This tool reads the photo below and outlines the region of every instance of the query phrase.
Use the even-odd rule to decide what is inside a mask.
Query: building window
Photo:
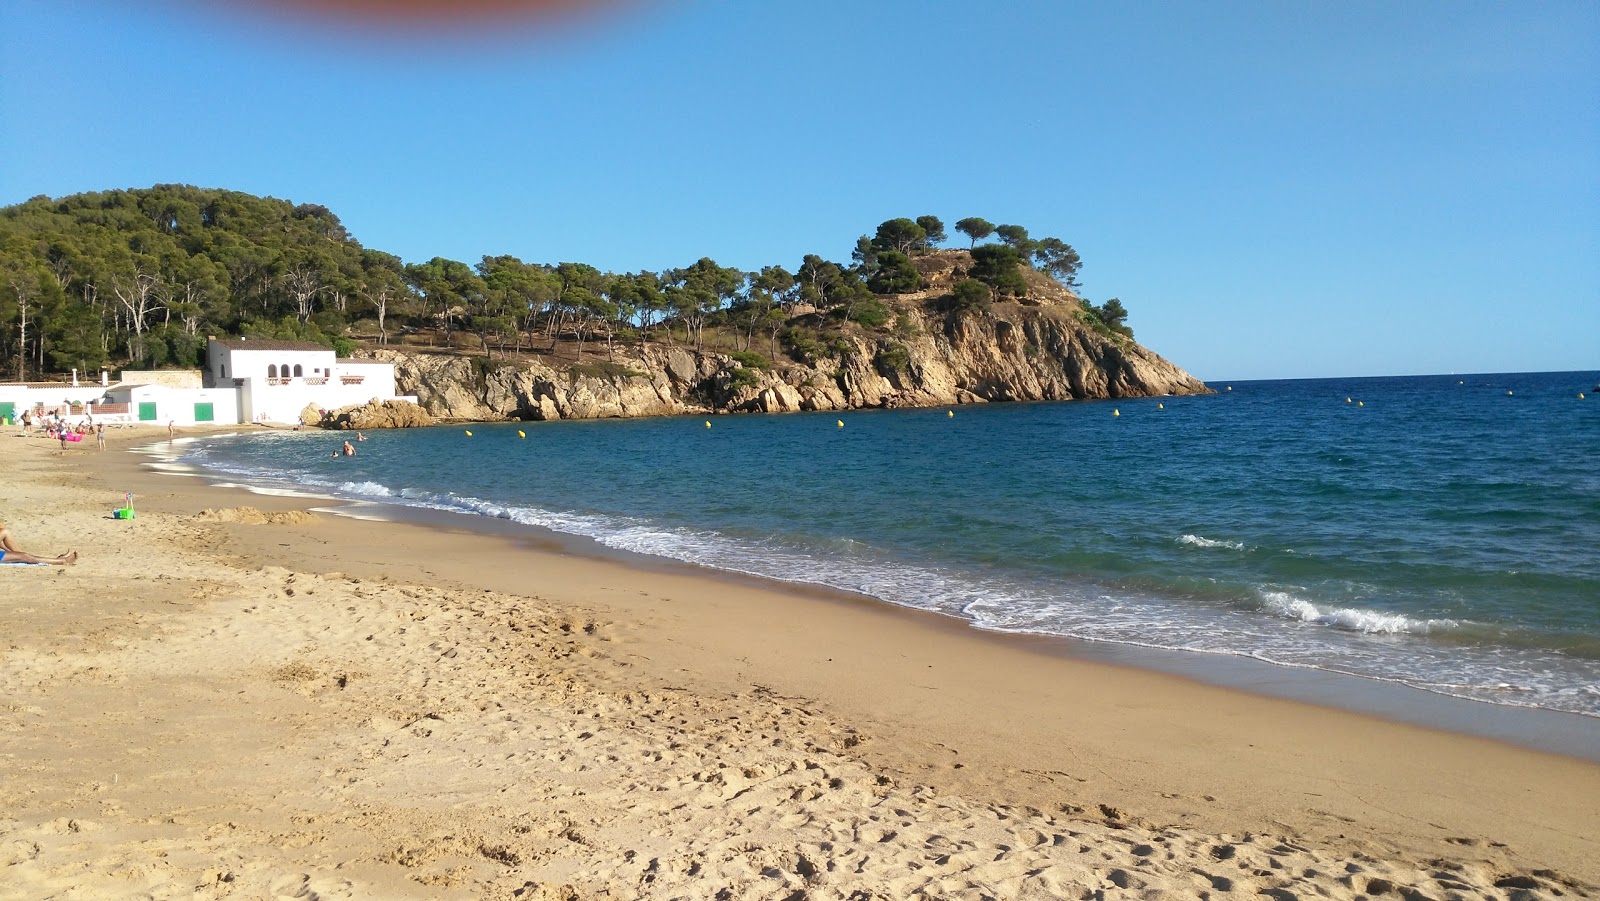
[[[278,373],[276,364],[269,364],[267,374],[269,378],[277,378]]]
[[[221,378],[227,378],[226,368],[226,364],[221,364]]]
[[[303,373],[302,372],[302,368],[300,364],[295,364],[293,367],[293,377],[301,377]]]

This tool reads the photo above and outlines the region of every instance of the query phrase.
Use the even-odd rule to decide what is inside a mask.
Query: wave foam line
[[[1234,550],[1245,550],[1246,546],[1242,542],[1211,539],[1193,534],[1185,534],[1175,540],[1180,544],[1196,547],[1207,548],[1224,548]]]
[[[1323,608],[1286,592],[1263,591],[1261,595],[1264,609],[1277,615],[1302,622],[1323,625],[1348,631],[1370,634],[1404,634],[1427,635],[1437,631],[1448,631],[1459,627],[1458,621],[1447,619],[1418,620],[1396,614],[1358,608]]]

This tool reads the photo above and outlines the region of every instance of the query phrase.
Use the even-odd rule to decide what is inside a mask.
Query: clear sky
[[[1082,254],[1085,295],[1123,300],[1139,340],[1205,379],[1600,368],[1600,2],[1563,2],[954,2],[950,0],[644,0],[573,27],[530,22],[376,37],[353,28],[215,11],[203,0],[6,0],[0,12],[0,201],[179,182],[328,205],[362,243],[414,260],[510,253],[534,262],[585,261],[609,270],[666,269],[709,255],[725,266],[795,265],[809,251],[846,261],[855,237],[896,216],[983,217],[1068,241]]]

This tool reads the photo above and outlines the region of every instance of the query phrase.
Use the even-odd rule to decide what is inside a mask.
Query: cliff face
[[[383,350],[371,352],[375,359],[395,363],[399,392],[415,395],[433,416],[468,420],[608,418],[714,412],[769,412],[947,405],[996,401],[1061,400],[1211,393],[1202,382],[1139,344],[1092,329],[1067,304],[997,304],[987,313],[933,313],[916,305],[904,310],[895,336],[861,330],[839,334],[824,356],[807,365],[786,361],[767,369],[748,369],[727,355],[659,344],[619,351],[614,362],[605,361],[604,348],[586,364],[559,371],[541,363],[487,364],[480,358]]]

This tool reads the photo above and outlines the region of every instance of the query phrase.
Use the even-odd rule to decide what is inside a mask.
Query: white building
[[[396,397],[394,364],[336,358],[333,350],[315,343],[275,340],[210,338],[205,370],[123,371],[120,382],[112,384],[103,372],[98,383],[79,384],[76,372],[71,383],[0,384],[0,423],[13,422],[25,411],[59,414],[76,423],[78,416],[111,423],[144,423],[156,425],[233,424],[249,422],[297,423],[308,404],[328,410],[375,400],[405,400],[415,403],[415,397]]]
[[[209,338],[204,383],[207,388],[233,388],[238,390],[238,422],[299,422],[301,412],[310,404],[329,410],[373,400],[401,399],[415,402],[415,397],[396,397],[393,364],[336,358],[332,349],[310,342],[242,338],[224,339]]]

